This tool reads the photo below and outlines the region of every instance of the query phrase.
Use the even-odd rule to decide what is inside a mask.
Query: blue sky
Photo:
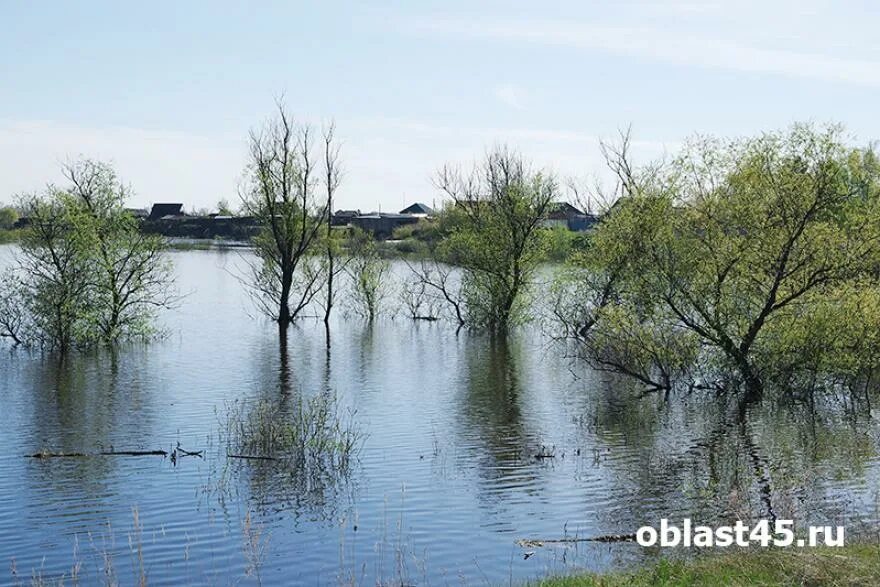
[[[430,181],[435,169],[447,162],[470,163],[495,143],[512,144],[538,165],[566,177],[604,176],[597,142],[632,124],[638,159],[647,160],[672,152],[690,134],[744,135],[782,127],[799,120],[843,122],[859,143],[880,138],[880,42],[876,33],[880,7],[876,2],[803,0],[558,2],[474,1],[364,2],[61,2],[0,0],[0,202],[59,179],[59,163],[80,155],[111,160],[136,192],[131,204],[181,200],[190,208],[211,207],[222,197],[234,202],[245,157],[247,131],[271,115],[274,97],[282,92],[298,119],[318,125],[333,118],[342,137],[346,173],[339,206],[395,210],[412,201],[440,201]]]

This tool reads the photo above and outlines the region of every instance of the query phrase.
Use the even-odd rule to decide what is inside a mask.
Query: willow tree
[[[442,246],[442,257],[463,270],[462,284],[468,322],[496,332],[505,332],[511,326],[527,318],[524,299],[535,271],[543,256],[543,244],[539,227],[558,191],[556,180],[545,172],[532,170],[520,155],[504,148],[499,148],[487,154],[484,162],[467,173],[453,167],[446,166],[437,174],[436,185],[452,198],[454,205],[447,213],[454,217],[452,232]]]
[[[383,303],[388,294],[389,285],[386,278],[390,268],[390,263],[381,257],[373,235],[353,226],[348,233],[347,246],[349,255],[344,269],[350,280],[350,299],[351,309],[358,315],[372,323],[382,310]]]
[[[171,263],[164,255],[165,241],[160,236],[146,234],[141,231],[137,221],[124,207],[126,200],[131,194],[129,188],[120,181],[112,167],[99,161],[83,160],[64,167],[64,175],[70,183],[67,192],[70,206],[77,211],[72,217],[74,230],[88,249],[92,267],[93,294],[90,298],[90,316],[102,341],[110,345],[123,338],[146,336],[153,331],[152,320],[156,310],[174,305],[177,297],[172,287],[173,279]]]
[[[64,173],[69,183],[63,187],[50,186],[44,193],[22,196],[21,206],[30,221],[22,233],[21,248],[7,277],[0,305],[0,328],[5,336],[20,344],[38,345],[61,352],[98,343],[113,345],[123,339],[142,338],[154,335],[153,319],[157,310],[171,306],[175,300],[170,262],[163,255],[164,243],[161,238],[141,233],[137,222],[123,207],[130,192],[108,164],[83,159],[64,167]]]
[[[838,127],[819,130],[801,124],[784,133],[768,133],[755,138],[725,142],[709,139],[693,140],[676,160],[618,202],[594,235],[588,267],[616,273],[617,277],[594,326],[583,334],[588,345],[599,353],[613,341],[620,348],[633,331],[643,336],[658,329],[668,336],[677,332],[700,346],[698,366],[719,373],[732,372],[752,397],[760,397],[769,374],[780,357],[779,335],[810,316],[829,313],[817,311],[847,283],[875,289],[880,246],[880,167],[872,150],[848,147]],[[864,319],[859,315],[843,316],[836,314],[841,330]]]
[[[240,193],[243,213],[257,219],[262,228],[253,241],[256,260],[248,262],[251,275],[247,281],[256,305],[260,311],[277,322],[282,331],[310,304],[323,286],[325,272],[318,262],[309,256],[318,243],[329,212],[329,199],[320,196],[319,155],[315,152],[313,130],[307,125],[296,124],[279,100],[276,115],[260,130],[250,132],[249,161]],[[328,152],[333,148],[331,136]]]
[[[22,235],[20,252],[8,280],[19,294],[15,301],[15,312],[29,316],[28,324],[33,327],[27,332],[19,331],[15,340],[65,353],[84,338],[91,338],[88,327],[89,297],[93,289],[93,265],[81,234],[74,230],[76,211],[70,198],[60,189],[50,186],[44,194],[32,194],[21,197],[21,206],[30,221]],[[3,310],[9,315],[13,308],[8,306]]]

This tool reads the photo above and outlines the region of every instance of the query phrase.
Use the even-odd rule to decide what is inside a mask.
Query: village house
[[[156,220],[168,217],[180,217],[184,216],[182,203],[158,203],[153,205],[148,220]]]

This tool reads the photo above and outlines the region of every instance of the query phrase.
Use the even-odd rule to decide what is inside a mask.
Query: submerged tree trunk
[[[762,379],[749,359],[747,355],[737,353],[735,359],[744,387],[745,398],[747,402],[756,402],[761,400],[763,396],[764,386]]]
[[[286,330],[292,318],[290,310],[289,298],[292,285],[292,273],[286,270],[282,273],[281,296],[280,294],[279,305],[278,322],[280,330]]]

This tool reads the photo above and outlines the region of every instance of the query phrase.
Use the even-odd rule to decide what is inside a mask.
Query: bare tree
[[[305,266],[306,257],[320,237],[320,233],[328,214],[330,202],[318,196],[315,158],[311,127],[296,124],[279,99],[276,116],[262,130],[250,132],[250,158],[245,181],[240,191],[243,212],[258,219],[263,228],[253,242],[257,260],[247,261],[253,281],[248,283],[257,308],[277,322],[283,331],[311,301],[323,286],[321,272]],[[296,288],[293,283],[297,277],[301,277]]]
[[[410,274],[409,278],[405,280],[399,292],[399,298],[402,306],[406,308],[407,312],[412,320],[434,321],[438,320],[441,312],[441,304],[435,292],[431,291],[429,286],[415,274]]]
[[[0,338],[8,338],[14,346],[25,345],[25,333],[28,328],[29,316],[25,306],[22,302],[27,293],[20,279],[12,269],[7,269],[0,277]]]
[[[324,306],[324,325],[329,328],[330,315],[335,301],[334,281],[337,275],[344,270],[344,264],[337,264],[337,245],[333,237],[332,220],[334,195],[341,182],[342,172],[340,161],[340,147],[335,138],[335,124],[331,123],[324,131],[323,136],[324,158],[324,186],[326,190],[327,205],[326,218],[327,225],[326,244],[326,296]]]
[[[416,264],[405,261],[419,287],[418,291],[424,296],[432,300],[432,306],[444,305],[459,327],[465,326],[465,309],[460,280],[454,279],[453,274],[454,268],[434,260],[428,260],[422,259]]]

